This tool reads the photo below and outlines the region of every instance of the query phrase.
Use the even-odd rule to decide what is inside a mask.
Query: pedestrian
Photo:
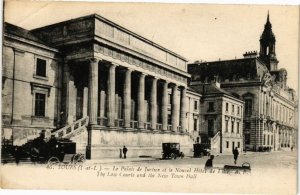
[[[234,164],[238,163],[237,162],[238,157],[239,153],[237,146],[233,151],[234,159]]]
[[[213,167],[213,163],[214,155],[210,155],[210,158],[206,161],[205,165],[205,169],[209,169]]]
[[[14,154],[16,163],[18,166],[20,159],[20,151],[18,150],[20,150],[18,146],[15,146],[15,149]]]
[[[119,152],[120,150],[119,157],[122,158],[122,149],[120,147]]]
[[[126,154],[128,150],[125,145],[123,148],[123,151],[124,159],[126,159]]]

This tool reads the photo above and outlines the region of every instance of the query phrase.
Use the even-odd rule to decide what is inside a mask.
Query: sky
[[[191,4],[127,3],[55,2],[45,2],[7,1],[4,6],[4,20],[11,23],[29,30],[35,28],[78,17],[91,14],[96,13],[142,36],[185,57],[191,63],[197,60],[208,61],[222,60],[238,58],[242,58],[246,51],[259,51],[259,39],[267,19],[267,14],[269,10],[273,31],[276,37],[276,54],[279,61],[278,68],[285,68],[288,72],[288,85],[297,91],[298,87],[299,19],[299,7],[295,6],[263,5],[235,5]]]

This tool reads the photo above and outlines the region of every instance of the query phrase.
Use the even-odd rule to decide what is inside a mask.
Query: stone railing
[[[87,126],[89,121],[89,116],[85,117],[76,121],[73,123],[62,128],[51,133],[53,135],[56,137],[58,137],[63,138],[72,136],[74,134],[82,128]]]
[[[138,121],[135,121],[131,120],[130,125],[131,128],[137,129],[138,127]]]
[[[215,143],[217,140],[218,142],[218,140],[220,136],[220,131],[219,131],[214,135],[215,136],[211,138],[211,143]]]
[[[151,130],[151,123],[150,122],[146,122],[145,125],[145,129],[150,130]]]
[[[172,131],[172,125],[167,125],[167,129],[168,131]]]
[[[178,132],[182,132],[182,127],[180,126],[178,126],[177,129]]]
[[[124,125],[124,120],[122,119],[115,119],[115,127],[123,127]]]
[[[157,123],[156,126],[157,131],[158,130],[162,130],[162,124]]]
[[[97,120],[97,124],[101,126],[107,126],[108,122],[108,119],[105,117],[98,117]]]

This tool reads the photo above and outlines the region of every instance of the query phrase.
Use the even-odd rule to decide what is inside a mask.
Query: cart
[[[24,145],[22,147],[23,152],[28,154],[29,155],[32,162],[43,163],[48,163],[52,164],[61,163],[72,163],[76,164],[85,162],[85,158],[84,154],[76,153],[76,143],[68,139],[58,139],[54,137],[50,137],[52,138],[48,142],[44,141],[44,139],[38,138],[35,139],[30,141]]]
[[[184,153],[182,152],[180,152],[180,144],[178,143],[162,143],[162,147],[163,151],[162,154],[162,158],[165,159],[169,158],[172,159],[176,159],[178,157],[184,158],[182,157],[184,157]]]
[[[208,156],[210,155],[210,150],[208,145],[206,144],[194,144],[193,147],[194,154],[193,157],[195,158],[199,157]]]

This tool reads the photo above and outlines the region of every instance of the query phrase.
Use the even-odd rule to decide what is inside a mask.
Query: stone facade
[[[236,98],[232,95],[225,91],[220,88],[220,83],[206,84],[198,83],[194,83],[190,86],[199,93],[202,94],[200,113],[201,118],[200,129],[200,134],[202,137],[202,142],[209,142],[211,146],[211,151],[213,154],[224,153],[232,153],[234,147],[238,147],[238,151],[243,151],[243,118],[244,102]]]
[[[183,151],[191,152],[193,140],[189,133],[187,115],[187,81],[190,76],[187,72],[186,59],[181,56],[146,39],[98,15],[88,16],[51,25],[29,31],[10,24],[5,24],[3,80],[3,103],[2,118],[5,130],[12,129],[12,133],[16,139],[16,129],[34,128],[38,130],[48,129],[56,136],[70,138],[78,143],[78,150],[85,151],[88,158],[98,158],[118,156],[120,148],[126,145],[129,150],[128,156],[149,155],[160,155],[162,142],[179,142]],[[28,139],[26,133],[19,136]]]
[[[268,14],[267,22],[263,33],[260,40],[260,53],[258,57],[256,52],[246,52],[243,59],[238,59],[222,61],[208,62],[197,62],[188,66],[188,72],[192,74],[192,79],[191,84],[194,85],[219,81],[221,88],[237,98],[245,101],[244,118],[244,125],[243,123],[244,135],[245,149],[257,151],[274,150],[281,148],[295,146],[296,142],[297,132],[295,122],[297,100],[295,91],[286,85],[287,73],[285,69],[277,69],[278,62],[275,51],[275,37],[272,31],[272,27]]]
[[[201,107],[200,106],[201,94],[197,93],[196,91],[189,87],[187,91],[187,96],[186,101],[187,109],[186,118],[187,122],[186,126],[192,139],[194,143],[200,143],[201,139],[200,134],[201,128],[200,126],[201,122],[201,118],[200,111]]]

